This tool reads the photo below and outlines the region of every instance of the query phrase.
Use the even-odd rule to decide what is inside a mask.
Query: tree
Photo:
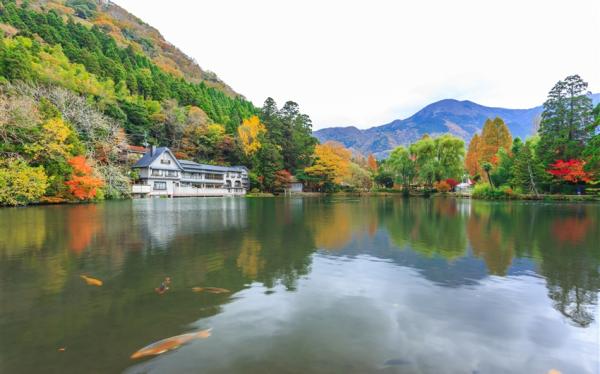
[[[349,175],[346,182],[350,185],[363,190],[369,190],[372,186],[372,181],[370,172],[366,170],[359,165],[351,161],[350,166],[350,170]]]
[[[279,191],[285,190],[292,183],[293,177],[289,171],[285,170],[280,170],[275,173],[274,184],[274,190]]]
[[[238,128],[238,136],[242,145],[242,149],[247,156],[251,156],[255,154],[261,147],[260,135],[266,132],[266,128],[259,120],[258,116],[252,116],[251,118],[244,120]]]
[[[592,136],[583,152],[583,156],[587,159],[586,166],[586,170],[590,172],[597,177],[600,176],[600,132],[597,131],[600,125],[600,104],[598,104],[593,111],[595,118],[594,122],[590,127],[590,131],[593,136]]]
[[[29,166],[24,160],[17,158],[0,160],[0,205],[9,205],[13,206],[20,205],[25,205],[29,203],[38,201],[44,194],[48,185],[48,179],[46,174],[41,166],[35,167]]]
[[[474,134],[469,144],[469,145],[465,161],[465,167],[470,176],[474,176],[479,174],[480,166],[479,167],[480,152],[479,148],[480,138],[478,134]]]
[[[326,143],[315,146],[314,155],[315,161],[313,166],[305,168],[305,173],[311,176],[320,178],[322,182],[321,184],[328,182],[339,184],[343,182],[345,178],[349,176],[350,170],[350,164],[351,152],[339,143],[335,142],[326,142]]]
[[[90,200],[98,197],[98,189],[104,185],[103,181],[99,178],[94,176],[92,167],[88,165],[87,161],[84,156],[77,156],[70,159],[69,163],[73,169],[70,179],[65,183],[69,188],[70,193],[78,200]]]
[[[430,187],[434,181],[450,178],[459,178],[462,174],[464,162],[464,141],[461,139],[450,134],[445,134],[434,139],[428,136],[426,136],[409,146],[409,152],[416,165],[417,175],[421,182]]]
[[[409,189],[411,184],[417,173],[416,164],[413,158],[405,147],[399,146],[394,149],[390,155],[386,163],[400,182],[405,190]]]
[[[577,183],[589,183],[592,179],[592,175],[584,170],[585,161],[580,160],[576,159],[572,159],[567,161],[558,160],[554,163],[550,165],[551,169],[547,170],[547,172],[560,179],[567,182],[576,184]]]
[[[481,138],[479,144],[479,154],[478,161],[481,166],[483,162],[488,162],[495,166],[498,163],[497,154],[502,147],[506,152],[510,152],[512,144],[512,137],[508,128],[502,119],[497,117],[492,120],[488,119],[486,120],[483,128]]]
[[[374,179],[375,183],[380,186],[382,186],[386,188],[392,188],[394,184],[394,180],[393,175],[391,172],[384,170],[380,169],[378,173],[376,175]]]
[[[538,156],[543,162],[545,167],[557,160],[579,159],[585,146],[593,134],[592,102],[587,91],[587,84],[577,74],[566,78],[555,85],[549,93],[545,103],[539,130],[540,141],[536,151]]]
[[[533,143],[529,139],[521,148],[519,152],[516,155],[512,171],[513,177],[511,183],[514,186],[521,189],[525,192],[531,192],[536,195],[538,194],[537,183],[540,175],[534,155],[534,151],[532,149]]]
[[[482,168],[486,175],[490,185],[493,189],[494,185],[493,182],[490,177],[490,171],[492,170],[493,166],[490,162],[484,161],[482,165]]]
[[[373,173],[377,172],[378,168],[377,161],[373,154],[369,154],[367,161],[368,169]]]

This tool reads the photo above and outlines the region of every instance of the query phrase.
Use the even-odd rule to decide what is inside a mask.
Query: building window
[[[205,173],[205,179],[216,180],[222,180],[224,179],[224,175],[222,174],[207,173],[206,175]]]
[[[166,182],[160,181],[155,181],[154,184],[154,190],[165,190],[167,189]]]
[[[162,176],[162,171],[160,170],[153,169],[151,172],[151,176]]]
[[[171,164],[171,160],[166,159],[162,159],[161,162],[161,164]]]
[[[166,173],[167,176],[170,177],[177,177],[177,171],[173,170],[168,170]]]

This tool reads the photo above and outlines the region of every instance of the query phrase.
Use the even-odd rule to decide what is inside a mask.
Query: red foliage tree
[[[94,176],[92,167],[88,165],[84,156],[75,156],[69,160],[69,164],[72,166],[73,170],[69,181],[65,182],[65,183],[69,188],[70,193],[78,200],[87,200],[95,198],[97,195],[97,189],[104,185],[102,180]]]
[[[546,171],[558,178],[571,183],[581,183],[579,182],[587,183],[591,181],[592,179],[591,173],[584,171],[585,161],[576,159],[571,159],[567,161],[559,160],[549,166],[552,168]]]
[[[444,181],[451,187],[451,190],[455,190],[453,189],[459,184],[456,180],[452,178],[449,178]]]
[[[282,190],[286,188],[291,183],[293,178],[290,172],[286,170],[280,170],[275,173],[275,175],[274,186],[276,190]]]

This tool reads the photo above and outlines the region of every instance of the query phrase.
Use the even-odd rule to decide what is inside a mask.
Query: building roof
[[[154,149],[154,151],[152,154],[152,148],[148,152],[144,154],[144,156],[137,161],[133,168],[141,168],[148,167],[159,157],[165,152],[168,152],[175,161],[177,165],[182,169],[181,165],[175,156],[171,152],[168,147],[159,147]]]
[[[182,166],[184,171],[195,171],[206,170],[219,172],[238,171],[242,171],[244,167],[240,166],[223,166],[204,164],[197,163],[193,161],[185,160],[181,160],[179,161]]]
[[[141,168],[148,167],[159,157],[165,152],[168,152],[175,161],[181,170],[186,171],[210,171],[219,172],[238,171],[249,170],[243,166],[221,166],[205,164],[201,164],[188,160],[178,160],[170,150],[168,147],[159,147],[155,149],[153,154],[151,154],[151,150],[145,153],[143,157],[139,159],[133,167],[136,168]]]

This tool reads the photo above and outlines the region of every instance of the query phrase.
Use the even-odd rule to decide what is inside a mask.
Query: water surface
[[[552,368],[565,373],[599,373],[598,293],[600,289],[600,204],[489,203],[446,198],[414,199],[386,198],[313,198],[269,199],[233,198],[136,200],[87,205],[0,209],[0,372],[5,373],[413,373],[545,373]],[[153,359],[132,360],[128,357],[136,350],[159,339],[212,327],[212,337],[195,341]],[[222,287],[233,291],[229,294],[192,293],[192,286]],[[172,278],[171,289],[161,297],[153,291],[166,275]],[[101,288],[86,285],[79,275],[86,274],[105,281]]]

